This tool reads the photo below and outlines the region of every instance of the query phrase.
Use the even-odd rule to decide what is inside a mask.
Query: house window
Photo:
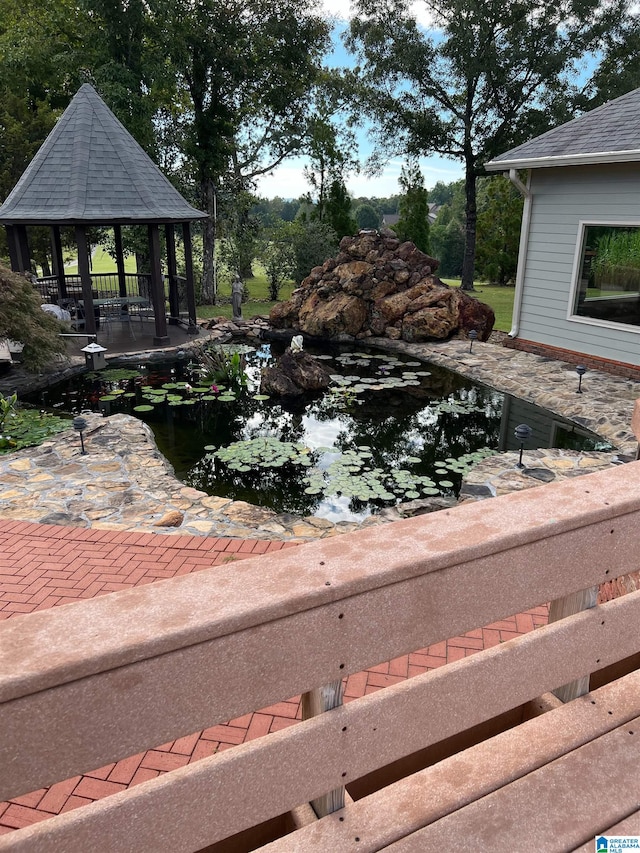
[[[581,252],[578,262],[578,278],[572,316],[620,324],[640,326],[640,225],[585,225],[583,229],[583,238]]]

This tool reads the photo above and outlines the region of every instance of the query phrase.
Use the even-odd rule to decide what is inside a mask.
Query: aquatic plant
[[[37,445],[50,436],[70,427],[70,420],[42,411],[18,407],[16,394],[14,394],[7,398],[0,396],[0,454],[31,446]]]

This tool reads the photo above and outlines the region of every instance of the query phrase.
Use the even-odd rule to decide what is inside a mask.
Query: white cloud
[[[353,6],[350,0],[322,0],[321,7],[323,11],[327,16],[337,20],[346,21],[353,17]],[[422,27],[429,27],[433,26],[433,17],[426,7],[425,3],[418,1],[410,3],[410,12]]]
[[[310,191],[310,185],[304,180],[303,169],[305,162],[304,158],[295,158],[280,166],[272,175],[266,176],[259,181],[257,189],[258,195],[268,198],[279,196],[283,198],[296,198]],[[346,182],[348,191],[352,197],[386,197],[397,194],[400,190],[398,182],[403,160],[395,159],[390,161],[379,176],[369,177],[362,174],[350,176]],[[420,159],[420,166],[428,189],[440,181],[447,183],[460,179],[463,175],[462,164],[436,157]]]

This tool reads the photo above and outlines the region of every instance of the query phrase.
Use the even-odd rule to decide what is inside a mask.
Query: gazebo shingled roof
[[[90,84],[83,84],[0,209],[0,222],[30,224],[108,224],[181,222],[205,218],[206,214],[190,206],[110,110]]]
[[[96,325],[85,227],[92,225],[114,226],[120,293],[125,294],[123,251],[120,226],[147,224],[149,232],[150,277],[156,328],[155,344],[169,343],[166,326],[164,282],[162,277],[158,225],[165,224],[170,287],[169,292],[171,322],[177,322],[178,307],[176,262],[173,225],[182,224],[185,245],[186,285],[190,332],[197,333],[191,247],[190,222],[207,217],[187,202],[153,162],[89,84],[83,84],[0,209],[0,222],[7,230],[12,269],[26,273],[32,269],[26,226],[52,226],[55,250],[54,259],[60,297],[67,294],[60,236],[60,227],[75,226],[79,272],[81,280],[87,332],[95,333]]]

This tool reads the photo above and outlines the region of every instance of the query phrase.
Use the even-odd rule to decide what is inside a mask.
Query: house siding
[[[518,337],[530,341],[629,364],[640,365],[640,327],[623,328],[598,326],[567,319],[567,311],[572,294],[575,256],[581,221],[604,223],[633,222],[640,224],[640,163],[540,169],[533,170],[531,181],[532,202],[529,238],[524,279],[522,305]]]

